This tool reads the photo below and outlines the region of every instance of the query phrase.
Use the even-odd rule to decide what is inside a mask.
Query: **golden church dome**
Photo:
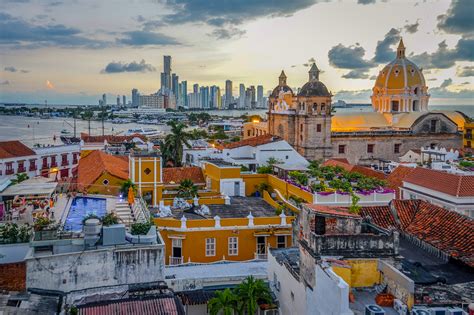
[[[429,97],[428,90],[422,70],[415,64],[406,58],[405,53],[405,47],[401,39],[398,47],[396,59],[391,62],[380,71],[373,88],[372,103],[375,110],[381,112],[400,112],[427,111]]]

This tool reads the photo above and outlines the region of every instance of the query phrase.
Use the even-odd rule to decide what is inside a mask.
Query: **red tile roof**
[[[102,174],[106,172],[116,177],[124,180],[128,179],[129,170],[128,169],[129,165],[128,161],[128,157],[110,155],[99,150],[95,150],[85,157],[79,160],[78,169],[78,178],[77,183],[83,187],[87,187],[94,183]]]
[[[132,314],[155,315],[184,315],[184,309],[178,298],[170,296],[165,297],[155,297],[138,299],[120,300],[113,300],[104,302],[100,302],[88,305],[80,306],[78,307],[79,315],[100,315],[104,314],[125,315]]]
[[[393,200],[390,206],[370,207],[363,207],[360,213],[362,217],[371,217],[373,223],[384,228],[389,228],[394,227],[425,242],[446,253],[454,259],[460,260],[469,266],[474,267],[474,220],[468,217],[457,213],[420,200]]]
[[[200,167],[173,167],[169,168],[163,168],[163,183],[170,183],[172,182],[178,184],[184,179],[188,179],[192,180],[196,184],[205,183],[205,182],[202,170]]]
[[[361,217],[357,214],[350,213],[347,208],[331,207],[322,205],[308,204],[304,204],[304,206],[313,210],[313,211],[324,215],[325,214],[336,216],[342,216],[355,218],[359,218]]]
[[[108,143],[118,143],[129,142],[135,138],[139,138],[144,141],[146,141],[146,137],[142,135],[138,134],[131,135],[127,136],[112,135],[96,136],[92,136],[86,133],[81,133],[81,139],[86,143],[103,143],[105,139]]]
[[[386,179],[386,175],[384,173],[376,171],[370,168],[358,165],[353,165],[348,163],[346,159],[329,159],[322,164],[322,166],[337,166],[341,167],[348,172],[355,172],[359,173],[368,177],[372,177],[384,180]]]
[[[388,187],[395,190],[396,194],[396,198],[400,198],[400,190],[399,188],[403,186],[403,181],[409,174],[415,170],[415,168],[407,167],[403,166],[399,166],[391,172],[387,177]]]
[[[19,141],[2,141],[4,142],[0,142],[0,158],[11,158],[18,157],[35,155],[36,153],[31,149]]]
[[[281,140],[281,139],[275,136],[269,135],[271,134],[265,134],[267,135],[263,135],[254,137],[239,141],[226,144],[222,145],[224,149],[231,149],[240,147],[245,146],[257,146],[269,143],[276,141]]]
[[[462,175],[452,174],[445,172],[418,167],[405,177],[404,182],[410,183],[416,185],[453,196],[460,197],[470,197],[474,196],[474,175]]]

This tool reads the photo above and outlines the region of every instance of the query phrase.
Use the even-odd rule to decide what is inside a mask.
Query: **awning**
[[[260,232],[254,232],[254,236],[270,236],[272,233],[268,231],[264,231]]]
[[[0,196],[50,196],[55,190],[58,184],[57,182],[51,182],[50,180],[41,178],[33,178],[22,182],[18,184],[12,185],[8,187],[2,192],[1,191]]]
[[[185,239],[186,237],[185,235],[179,234],[168,234],[168,238],[173,239]]]
[[[292,234],[291,230],[277,230],[273,233],[276,235],[292,235]]]

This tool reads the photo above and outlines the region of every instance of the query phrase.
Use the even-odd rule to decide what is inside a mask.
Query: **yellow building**
[[[463,144],[464,148],[474,148],[473,134],[474,130],[474,121],[470,121],[472,122],[466,122],[464,128],[465,126],[463,140]]]
[[[261,121],[256,119],[249,122],[243,124],[243,140],[262,135],[266,135],[268,132],[268,125],[266,121]]]
[[[207,263],[226,260],[233,261],[242,261],[256,259],[266,259],[269,248],[280,248],[292,246],[292,223],[294,216],[283,214],[277,215],[276,210],[262,199],[255,197],[235,197],[228,200],[227,204],[219,205],[207,205],[209,212],[201,212],[198,207],[188,210],[172,210],[172,217],[156,218],[154,220],[165,243],[167,264],[178,264],[190,262]]]
[[[150,205],[157,206],[162,198],[163,186],[162,162],[160,154],[155,152],[149,153],[133,152],[129,158],[129,177],[135,184],[139,193]]]

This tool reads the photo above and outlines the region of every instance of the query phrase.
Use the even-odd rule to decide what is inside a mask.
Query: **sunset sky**
[[[176,0],[172,1],[144,0],[112,0],[104,1],[82,0],[2,0],[0,4],[0,102],[48,103],[96,104],[101,94],[107,93],[111,104],[117,94],[130,96],[132,88],[138,88],[142,94],[155,93],[159,88],[159,80],[163,65],[163,55],[172,55],[172,70],[178,74],[181,80],[187,80],[189,91],[194,83],[223,86],[226,79],[233,80],[235,96],[239,84],[252,85],[263,84],[265,92],[277,85],[280,71],[285,69],[290,87],[299,87],[307,81],[308,63],[314,60],[323,72],[320,78],[338,98],[369,103],[370,90],[380,69],[395,57],[394,51],[401,36],[407,48],[407,57],[422,67],[431,93],[431,104],[474,104],[474,1],[470,0],[346,0],[325,1],[305,0]]]

